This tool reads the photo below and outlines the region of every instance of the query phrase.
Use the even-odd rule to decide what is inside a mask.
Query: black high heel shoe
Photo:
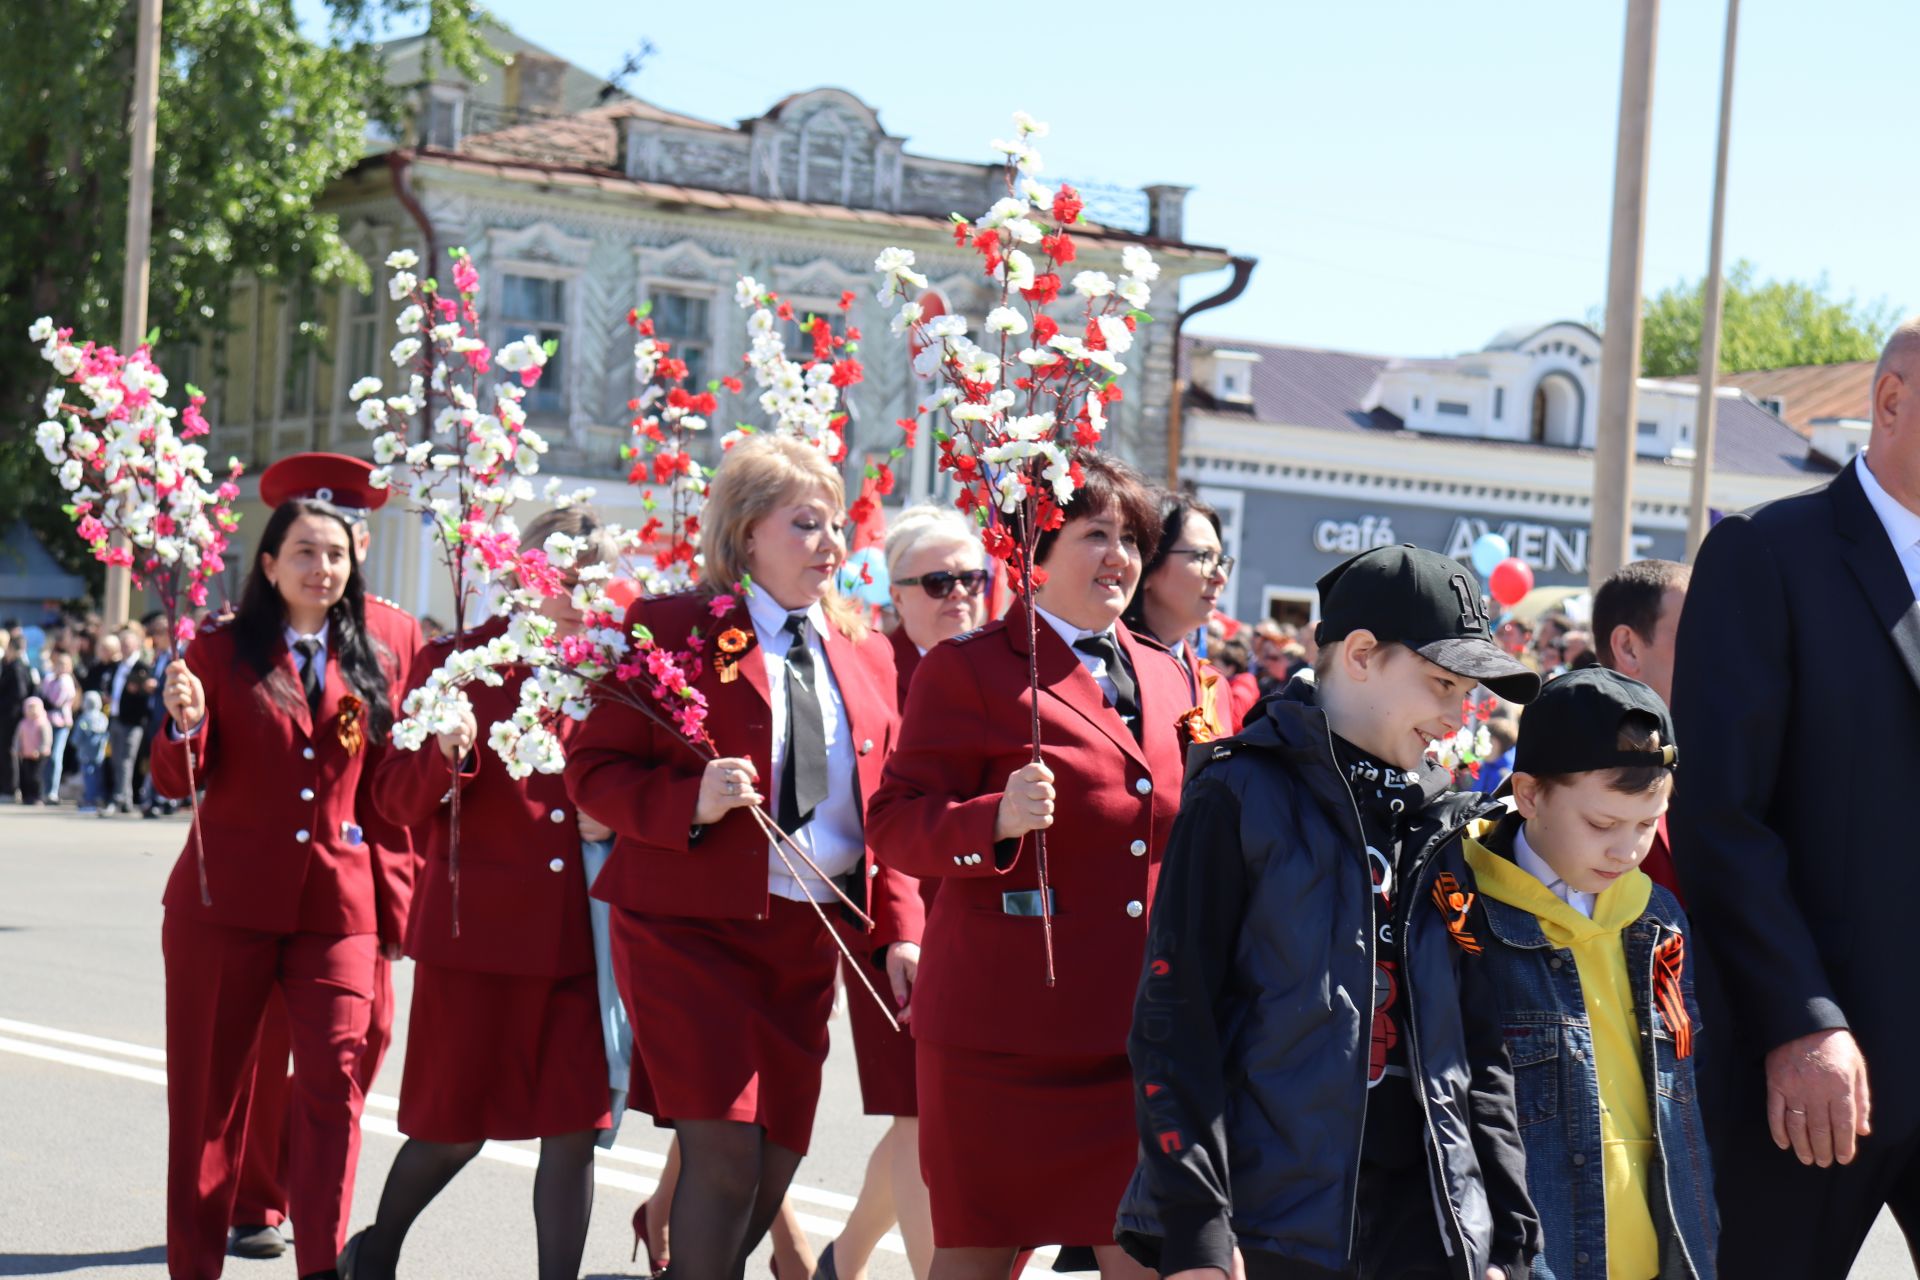
[[[365,1228],[351,1237],[336,1261],[335,1269],[340,1280],[353,1280],[356,1265],[360,1248],[367,1233]]]

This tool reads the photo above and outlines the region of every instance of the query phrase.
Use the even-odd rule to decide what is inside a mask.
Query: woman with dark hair
[[[1241,720],[1226,676],[1198,653],[1194,635],[1207,626],[1235,561],[1223,552],[1220,517],[1211,506],[1184,492],[1160,493],[1160,539],[1123,616],[1136,638],[1170,652],[1186,674],[1192,706],[1201,713],[1197,723],[1189,721],[1190,737],[1222,737],[1237,732]]]
[[[477,745],[480,728],[513,716],[528,669],[516,666],[499,685],[469,684],[459,727],[417,751],[390,750],[374,778],[375,801],[392,824],[420,832],[426,858],[413,900],[406,948],[416,966],[397,1127],[407,1137],[388,1174],[375,1223],[351,1241],[338,1269],[347,1280],[388,1280],[413,1221],[489,1141],[541,1141],[534,1191],[537,1273],[541,1280],[573,1280],[578,1274],[591,1212],[595,1142],[613,1121],[582,842],[612,834],[572,806],[560,776],[538,773],[516,780],[495,751]],[[602,524],[588,508],[573,506],[543,512],[521,534],[522,549],[541,548],[554,533],[573,539],[578,549],[569,574],[607,561],[615,554]],[[411,686],[421,686],[458,651],[481,648],[507,633],[511,618],[498,616],[461,635],[428,642],[412,663]],[[583,621],[569,594],[547,598],[539,611],[563,637],[577,633]],[[461,791],[461,880],[458,909],[450,874],[451,790]],[[562,741],[569,739],[574,721],[561,721]]]
[[[216,1277],[221,1272],[246,1120],[241,1094],[252,1073],[263,1010],[277,987],[291,1021],[294,1083],[288,1178],[301,1276],[329,1275],[345,1238],[358,1153],[363,1092],[354,1071],[369,1028],[378,939],[402,937],[405,911],[390,886],[410,880],[411,868],[380,867],[364,839],[354,798],[362,775],[381,754],[390,725],[398,666],[366,632],[363,585],[346,518],[324,501],[285,502],[268,521],[234,621],[204,630],[168,669],[163,700],[170,721],[151,746],[158,794],[185,799],[195,781],[206,793],[163,898],[169,1117],[168,1270],[176,1278]]]
[[[701,520],[707,584],[695,591],[637,601],[626,623],[644,625],[668,653],[684,650],[696,630],[712,642],[690,685],[707,699],[705,729],[719,755],[710,761],[650,715],[620,699],[598,702],[569,751],[565,780],[576,806],[617,833],[611,860],[594,882],[594,895],[612,904],[613,956],[637,1041],[633,1104],[676,1130],[682,1165],[670,1209],[671,1274],[705,1280],[736,1277],[775,1217],[810,1139],[819,1096],[840,951],[818,912],[838,913],[837,889],[872,918],[852,953],[870,983],[905,1008],[922,916],[916,884],[874,865],[866,837],[866,809],[898,725],[892,648],[831,585],[846,557],[844,482],[819,448],[787,436],[759,435],[728,450],[714,477]],[[746,809],[765,808],[812,862],[787,852]],[[857,984],[848,999],[873,998]]]
[[[1145,1275],[1112,1243],[1115,1208],[1131,1174],[1137,1148],[1126,1040],[1162,843],[1177,812],[1183,768],[1179,720],[1193,706],[1182,671],[1164,652],[1138,642],[1119,618],[1159,540],[1160,522],[1150,491],[1135,471],[1098,453],[1075,453],[1084,481],[1064,509],[1064,525],[1038,536],[1036,559],[1047,575],[1034,594],[1032,657],[1039,674],[1038,714],[1045,763],[1032,763],[1029,614],[1018,602],[1006,618],[928,650],[911,687],[898,745],[869,808],[869,837],[885,865],[912,876],[942,879],[923,941],[924,965],[913,1003],[923,1167],[932,1199],[935,1280],[1005,1280],[1022,1246],[1093,1246],[1104,1276]],[[1046,832],[1056,983],[1046,986],[1041,895],[1033,836]]]

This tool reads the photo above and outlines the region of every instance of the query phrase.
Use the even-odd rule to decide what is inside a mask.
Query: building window
[[[1438,414],[1445,416],[1465,417],[1470,416],[1471,410],[1469,405],[1463,402],[1442,400],[1436,402],[1436,410]]]
[[[670,354],[686,363],[688,370],[687,386],[697,392],[705,387],[710,378],[712,334],[709,315],[709,300],[707,296],[668,290],[653,290],[650,295],[652,306],[650,314],[656,336],[671,343]]]
[[[1417,412],[1421,409],[1421,398],[1417,395],[1413,397],[1412,404],[1413,410]]]
[[[1497,421],[1502,420],[1504,416],[1504,387],[1496,387],[1494,391],[1493,418]]]
[[[823,302],[815,304],[788,298],[795,319],[781,323],[786,357],[796,363],[804,365],[815,361],[815,349],[808,322],[812,317],[825,317],[838,329],[844,327],[844,322],[838,322],[837,304]]]
[[[368,376],[379,376],[381,372],[379,341],[380,306],[378,296],[371,291],[350,290],[347,303],[346,336],[347,375],[351,381]]]
[[[1679,428],[1678,435],[1679,441],[1683,444],[1689,443],[1691,438],[1691,423],[1682,423]]]
[[[289,297],[284,303],[287,322],[285,329],[280,417],[288,418],[306,415],[311,409],[312,370],[314,351],[308,327],[300,322],[302,303]]]
[[[1637,423],[1638,436],[1644,439],[1659,436],[1659,423],[1651,421],[1642,420]]]
[[[542,342],[557,341],[557,351],[549,357],[539,382],[528,392],[522,404],[529,413],[556,413],[564,408],[564,364],[566,357],[566,280],[549,277],[509,274],[502,276],[501,316],[496,347],[531,334]]]

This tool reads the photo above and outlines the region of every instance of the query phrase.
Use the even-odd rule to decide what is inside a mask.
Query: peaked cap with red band
[[[381,508],[388,500],[388,491],[374,487],[368,480],[374,466],[366,460],[333,453],[310,452],[292,455],[277,461],[259,475],[259,492],[264,503],[275,508],[288,501],[300,498],[313,498],[328,502],[349,512],[365,513]]]

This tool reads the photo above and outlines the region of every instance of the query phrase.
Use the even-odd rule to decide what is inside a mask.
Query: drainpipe
[[[1178,470],[1182,446],[1184,390],[1182,334],[1185,322],[1194,315],[1225,305],[1241,296],[1249,283],[1258,259],[1245,256],[1233,256],[1228,260],[1233,272],[1232,278],[1223,290],[1176,314],[1173,326],[1173,383],[1168,422],[1167,484],[1170,489],[1177,488],[1179,481]]]
[[[438,266],[437,238],[433,224],[414,192],[410,177],[413,156],[400,148],[387,153],[387,160],[396,197],[412,217],[422,233],[425,251],[423,256],[427,276],[431,278]],[[415,609],[416,616],[425,616],[430,606],[429,574],[431,537],[424,523],[419,532],[419,563],[417,567]],[[432,437],[433,393],[430,386],[424,398],[420,415],[422,441]]]

